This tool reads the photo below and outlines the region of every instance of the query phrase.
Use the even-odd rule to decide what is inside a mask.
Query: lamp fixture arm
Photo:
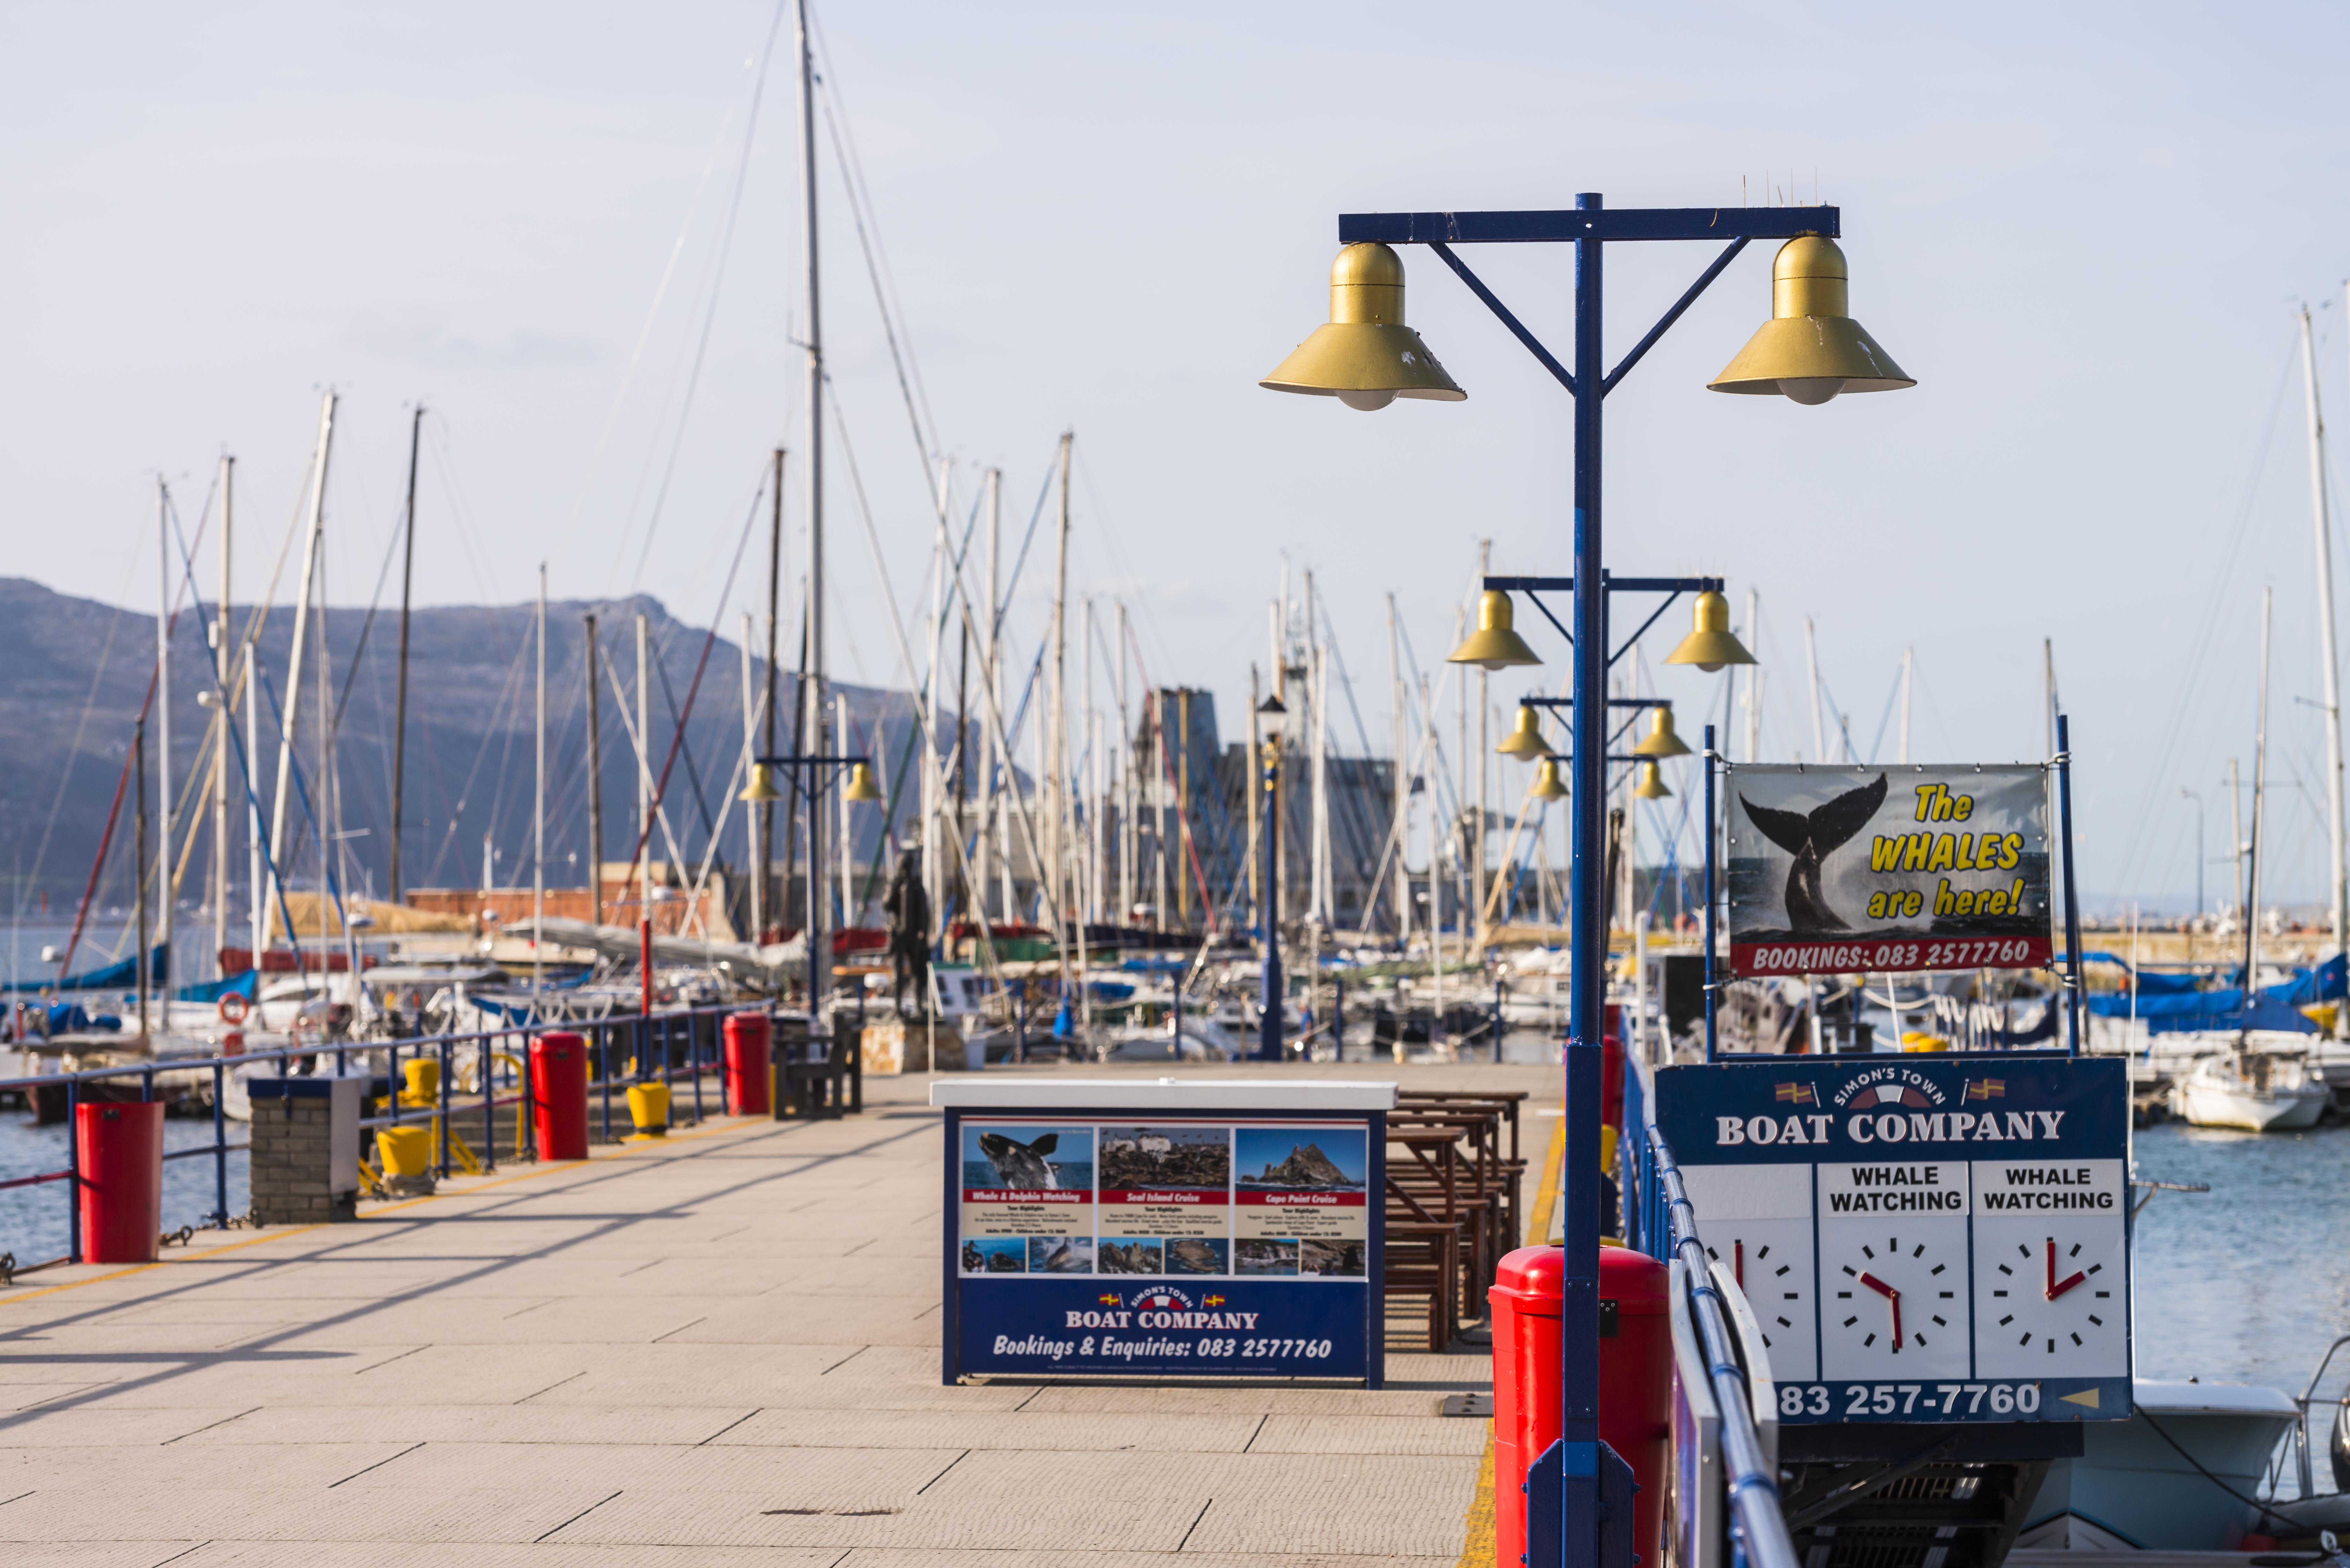
[[[1678,600],[1681,590],[1676,588],[1664,599],[1632,635],[1608,659],[1609,667],[1620,660],[1671,605]]]
[[[1581,396],[1575,379],[1541,343],[1455,254],[1450,245],[1440,242],[1430,242],[1430,246],[1572,395]]]
[[[1568,643],[1571,648],[1574,642],[1573,635],[1534,591],[1528,589],[1527,597]],[[1571,704],[1571,699],[1560,699],[1562,703]]]
[[[1732,241],[1709,268],[1698,278],[1658,323],[1601,382],[1600,395],[1606,397],[1739,254],[1748,243],[1748,237],[1742,235]]]

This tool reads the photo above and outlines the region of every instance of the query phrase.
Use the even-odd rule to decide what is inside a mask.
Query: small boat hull
[[[2180,1116],[2194,1126],[2262,1132],[2302,1130],[2315,1125],[2332,1102],[2332,1093],[2324,1077],[2303,1057],[2250,1053],[2242,1057],[2214,1056],[2203,1059],[2177,1084],[2174,1095]]]
[[[2134,1386],[2135,1414],[2126,1422],[2085,1422],[2083,1457],[2053,1461],[2014,1545],[2020,1550],[2148,1550],[2176,1552],[2233,1552],[2252,1525],[2255,1511],[2200,1475],[2172,1442],[2238,1492],[2253,1496],[2273,1452],[2297,1418],[2292,1400],[2279,1390],[2235,1385],[2141,1381]]]

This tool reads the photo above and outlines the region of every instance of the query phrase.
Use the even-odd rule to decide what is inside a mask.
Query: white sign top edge
[[[929,1103],[935,1107],[1022,1109],[1149,1109],[1289,1113],[1388,1111],[1398,1104],[1398,1086],[1394,1082],[1035,1078],[948,1078],[931,1083]]]

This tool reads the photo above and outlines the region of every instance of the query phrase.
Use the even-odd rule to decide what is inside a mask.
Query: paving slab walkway
[[[364,1206],[357,1224],[211,1234],[143,1269],[55,1269],[0,1291],[0,1559],[14,1567],[298,1564],[312,1568],[807,1564],[814,1568],[1058,1568],[1161,1560],[1200,1565],[1450,1564],[1459,1561],[1488,1424],[1439,1415],[1442,1396],[1491,1386],[1486,1355],[1412,1354],[1417,1312],[1393,1320],[1387,1388],[1011,1381],[945,1388],[938,1381],[941,1120],[926,1106],[927,1077],[869,1080],[865,1115],[833,1123],[715,1120],[662,1143],[607,1149],[585,1164],[508,1168],[421,1200]],[[1397,1077],[1413,1087],[1521,1087],[1555,1103],[1554,1068],[1348,1066],[1271,1069],[1280,1076]],[[1526,1154],[1538,1166],[1552,1123],[1527,1116]]]

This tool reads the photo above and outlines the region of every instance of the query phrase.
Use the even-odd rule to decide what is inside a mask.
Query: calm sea
[[[2350,1202],[2344,1201],[2350,1158],[2350,1127],[2328,1127],[2295,1134],[2236,1133],[2170,1124],[2137,1135],[2136,1152],[2140,1179],[2210,1184],[2210,1193],[2159,1192],[2137,1221],[2135,1291],[2138,1374],[2150,1377],[2251,1382],[2298,1394],[2332,1341],[2350,1332]],[[2324,1389],[2338,1397],[2350,1376],[2350,1347],[2329,1372]]]

